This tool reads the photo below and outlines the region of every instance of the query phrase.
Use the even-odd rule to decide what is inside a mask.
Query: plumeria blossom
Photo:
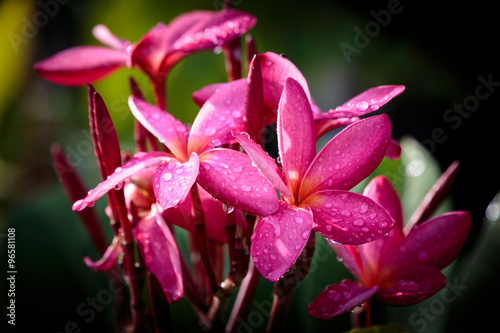
[[[251,256],[258,270],[269,280],[276,281],[292,266],[304,248],[313,229],[328,239],[336,242],[350,244],[359,244],[374,240],[388,233],[394,225],[394,221],[382,207],[367,197],[348,191],[371,173],[382,160],[389,143],[391,132],[390,121],[386,115],[380,115],[361,120],[346,128],[326,144],[320,152],[316,155],[316,138],[313,114],[309,98],[300,83],[290,77],[286,81],[278,109],[278,135],[279,151],[283,172],[279,168],[261,147],[243,134],[234,134],[238,141],[261,171],[281,194],[282,198],[278,210],[260,220],[252,237]]]
[[[403,230],[403,215],[400,200],[394,188],[388,179],[383,176],[377,176],[365,188],[364,194],[383,206],[397,223],[388,236],[369,243],[356,246],[329,243],[346,266],[356,278],[357,282],[346,280],[326,287],[309,306],[309,313],[313,318],[328,319],[349,311],[373,297],[386,304],[394,306],[404,306],[421,302],[434,294],[446,285],[446,278],[440,271],[447,266],[456,258],[468,236],[471,224],[471,215],[465,211],[458,211],[446,213],[417,224],[406,234]]]
[[[247,212],[262,215],[270,214],[278,208],[278,197],[272,186],[256,169],[247,155],[235,150],[214,147],[234,142],[231,131],[241,129],[246,80],[238,80],[225,87],[209,98],[202,108],[190,129],[165,111],[135,96],[130,96],[129,105],[136,119],[168,148],[171,153],[159,152],[139,152],[88,194],[85,198],[75,202],[73,209],[79,211],[90,205],[103,195],[133,175],[147,168],[156,167],[153,177],[153,187],[156,199],[163,209],[174,207],[184,201],[196,181],[216,199]]]
[[[361,117],[378,110],[392,99],[402,93],[406,87],[399,85],[386,85],[371,88],[354,97],[342,105],[324,112],[316,105],[309,91],[306,79],[297,67],[288,59],[272,52],[267,52],[258,55],[251,60],[249,71],[249,86],[255,91],[260,93],[262,101],[259,106],[253,108],[252,114],[247,116],[248,121],[246,132],[250,134],[251,138],[258,141],[258,137],[251,129],[264,127],[276,123],[278,104],[287,79],[292,78],[299,82],[303,88],[310,102],[314,117],[316,130],[316,138],[320,137],[329,131],[359,121]],[[205,87],[193,93],[193,100],[200,106],[216,91],[228,83],[216,83]],[[399,143],[392,138],[386,153],[389,158],[398,158],[401,151]],[[257,93],[253,92],[255,98]],[[253,79],[250,74],[254,74]]]
[[[138,67],[156,82],[162,82],[175,64],[185,57],[195,52],[212,49],[223,45],[227,42],[245,33],[255,25],[256,19],[250,14],[231,9],[225,9],[221,11],[212,11],[198,10],[179,15],[167,25],[160,23],[147,32],[139,42],[135,44],[117,37],[111,33],[109,29],[103,25],[96,26],[93,30],[94,37],[107,46],[78,46],[60,52],[44,60],[37,62],[34,66],[35,70],[44,78],[55,83],[67,86],[78,86],[87,84],[100,79],[122,67]]]

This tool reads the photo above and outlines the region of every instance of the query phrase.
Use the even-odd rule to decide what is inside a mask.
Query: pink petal
[[[60,52],[48,58],[38,62],[33,66],[40,76],[54,83],[67,86],[81,86],[98,80],[122,66],[125,66],[129,56],[126,51],[113,50],[105,47],[93,46],[82,46],[68,49]]]
[[[371,180],[364,190],[363,194],[381,205],[395,221],[395,225],[388,235],[384,237],[368,243],[358,246],[358,250],[361,256],[365,270],[365,274],[371,274],[375,277],[386,259],[394,250],[404,238],[403,230],[403,215],[401,203],[398,195],[395,189],[389,180],[383,176],[378,176]]]
[[[196,91],[192,94],[193,101],[200,107],[204,106],[203,105],[209,98],[211,96],[221,88],[229,84],[228,82],[224,82],[220,83],[216,83],[208,85]]]
[[[161,163],[155,173],[153,178],[154,192],[158,202],[164,210],[176,206],[185,199],[196,180],[199,172],[199,159],[197,153],[192,153],[190,160],[185,163],[181,163],[178,161],[172,161],[168,163]]]
[[[438,269],[431,267],[411,267],[403,270],[398,274],[392,275],[385,280],[381,281],[380,288],[376,298],[385,304],[393,306],[408,306],[422,301],[433,295],[444,287],[447,282],[446,278]]]
[[[348,312],[362,304],[376,294],[378,286],[368,288],[346,279],[341,282],[327,287],[320,293],[308,307],[310,316],[317,319],[327,320],[331,318]]]
[[[262,144],[262,139],[261,134],[263,127],[263,114],[264,110],[262,74],[260,64],[259,57],[254,56],[249,66],[247,83],[248,82],[245,99],[244,120],[244,129],[257,143]]]
[[[92,33],[94,37],[102,43],[114,49],[119,50],[125,50],[132,44],[128,41],[117,37],[103,24],[99,24],[92,29]]]
[[[395,139],[391,139],[391,140],[387,149],[386,153],[386,157],[390,158],[391,159],[396,160],[400,157],[402,149],[400,144]]]
[[[288,199],[292,201],[293,196],[284,182],[282,174],[275,162],[274,159],[269,156],[267,152],[262,149],[260,145],[258,145],[245,135],[242,134],[232,133],[242,147],[250,157],[259,170],[264,176],[274,187],[274,188]]]
[[[267,52],[262,54],[258,55],[260,61],[262,72],[262,77],[264,89],[264,99],[266,106],[265,116],[266,120],[264,125],[268,125],[276,122],[277,112],[280,98],[287,79],[292,78],[299,82],[304,89],[310,101],[311,99],[306,79],[294,64],[289,60],[275,53]]]
[[[163,65],[165,69],[171,68],[174,64],[182,58],[194,52],[213,48],[224,45],[227,42],[245,33],[255,25],[256,21],[255,17],[247,13],[241,11],[230,9],[226,9],[221,11],[195,11],[179,16],[169,24],[170,32],[169,41],[169,54]]]
[[[165,144],[176,157],[183,161],[188,159],[187,150],[187,142],[189,133],[189,129],[172,115],[156,106],[150,104],[142,99],[134,96],[129,96],[129,106],[133,114],[138,121],[161,142]]]
[[[356,116],[360,116],[378,110],[379,108],[404,91],[405,87],[401,85],[388,85],[386,86],[380,86],[369,89],[351,99],[343,105],[336,108],[334,112],[353,112]]]
[[[414,226],[424,221],[431,216],[446,198],[458,172],[459,165],[459,161],[454,161],[436,181],[427,193],[415,211],[410,218],[405,226],[404,231],[407,235],[411,231]]]
[[[109,175],[107,179],[99,184],[95,189],[91,190],[85,198],[76,201],[73,205],[73,211],[80,211],[87,207],[93,206],[95,201],[100,198],[109,191],[115,188],[121,188],[123,181],[135,174],[148,167],[155,166],[163,161],[167,162],[170,161],[175,160],[173,156],[169,154],[158,152],[152,152],[148,153],[138,153],[123,165],[117,168],[113,174]]]
[[[301,186],[300,198],[304,198],[310,194],[319,191],[331,189],[349,190],[373,172],[382,160],[384,156],[390,140],[391,130],[391,124],[389,119],[386,114],[382,114],[361,120],[347,127],[328,142],[318,154],[311,164],[305,176]]]
[[[160,74],[165,75],[165,73],[160,73],[162,63],[167,53],[168,44],[167,43],[167,35],[169,31],[167,27],[164,23],[159,23],[145,34],[136,46],[132,54],[132,58],[131,58],[133,66],[137,66],[150,76],[156,77]]]
[[[309,165],[316,155],[316,139],[313,115],[309,100],[304,90],[296,80],[289,78],[286,82],[279,105],[277,129],[278,137],[279,150],[284,172],[293,193],[298,197],[299,186]]]
[[[107,249],[101,258],[97,262],[93,262],[89,257],[84,257],[84,261],[86,265],[94,271],[107,271],[111,269],[116,263],[117,258],[122,251],[122,248],[119,241],[119,237],[114,237],[111,245]]]
[[[170,231],[162,217],[153,209],[151,214],[139,221],[134,230],[135,235],[139,249],[147,270],[157,278],[169,302],[174,302],[180,299],[183,295],[182,269],[176,243]]]
[[[337,256],[338,260],[342,262],[345,267],[351,272],[358,281],[365,281],[364,272],[362,265],[362,260],[358,251],[358,246],[350,245],[345,245],[329,240],[328,241],[328,245],[333,249]]]
[[[251,255],[256,267],[265,278],[271,281],[277,281],[295,262],[304,248],[308,240],[311,233],[312,219],[312,214],[309,209],[301,208],[281,202],[280,203],[278,210],[272,214],[261,218],[257,224],[254,233],[251,238]]]
[[[190,152],[196,152],[201,153],[202,151],[234,141],[231,131],[236,130],[242,131],[243,127],[243,117],[245,96],[247,84],[246,79],[242,79],[232,82],[221,88],[210,97],[200,110],[192,126],[189,139],[188,148]]]
[[[339,243],[352,245],[361,244],[375,240],[387,234],[393,227],[395,223],[393,220],[382,207],[368,197],[356,193],[337,190],[319,192],[309,197],[303,203],[308,205],[314,213],[314,221],[313,228],[318,232],[328,239]]]
[[[444,214],[423,223],[413,229],[392,253],[392,255],[386,260],[385,269],[395,271],[414,265],[430,266],[441,270],[450,264],[458,255],[468,236],[471,224],[471,217],[469,213],[465,211],[457,211]]]
[[[244,211],[258,215],[267,215],[272,213],[278,209],[278,197],[275,190],[269,183],[253,165],[251,159],[245,154],[234,150],[218,148],[204,152],[200,157],[200,173],[198,177],[199,184],[216,199],[222,202],[238,208]]]

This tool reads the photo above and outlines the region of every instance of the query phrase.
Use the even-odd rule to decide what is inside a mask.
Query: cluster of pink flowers
[[[256,19],[248,13],[230,9],[216,11],[195,11],[181,15],[168,24],[159,23],[136,44],[116,37],[103,25],[94,28],[94,36],[108,47],[84,46],[71,48],[35,64],[35,70],[48,81],[67,86],[88,85],[89,116],[95,151],[103,181],[87,192],[62,151],[56,147],[53,152],[60,178],[102,256],[97,262],[85,257],[85,263],[95,271],[117,270],[124,276],[130,290],[130,316],[121,323],[136,329],[150,327],[147,314],[140,306],[147,272],[154,326],[164,325],[160,311],[162,302],[174,303],[185,295],[207,329],[220,327],[227,299],[239,288],[238,297],[226,327],[227,331],[235,330],[235,317],[244,315],[246,302],[253,296],[252,282],[259,274],[278,286],[313,256],[316,233],[324,237],[358,282],[346,280],[328,287],[309,304],[309,313],[313,318],[326,319],[349,311],[373,297],[392,305],[410,305],[428,298],[445,286],[447,280],[440,271],[455,259],[467,237],[471,222],[469,213],[463,211],[450,213],[424,221],[444,195],[440,192],[426,202],[428,210],[404,232],[400,201],[390,182],[382,176],[372,179],[362,195],[349,191],[376,170],[384,157],[397,159],[402,149],[391,136],[391,123],[387,114],[370,115],[403,91],[404,86],[394,85],[371,88],[325,113],[314,103],[305,78],[294,64],[286,58],[272,52],[258,53],[253,39],[247,38],[247,71],[240,58],[243,48],[240,38],[255,25]],[[167,111],[166,84],[169,71],[187,55],[217,47],[224,51],[229,82],[211,84],[193,93],[193,99],[201,108],[191,125],[184,124]],[[132,78],[128,103],[135,120],[136,153],[122,152],[104,100],[90,84],[124,66],[140,69],[151,80],[155,103],[147,102]],[[107,212],[114,234],[112,244],[107,246],[90,207],[104,195],[108,200]],[[263,130],[276,123],[279,156],[272,159],[264,149]],[[178,247],[176,227],[186,229],[190,245],[188,255]],[[344,128],[316,153],[317,139],[329,131]],[[224,244],[228,244],[229,272],[224,278]],[[269,328],[280,324],[272,321],[280,315],[280,302],[276,302]],[[441,188],[451,182],[451,170],[440,180]]]

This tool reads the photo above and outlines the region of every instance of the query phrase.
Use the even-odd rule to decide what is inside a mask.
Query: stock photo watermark
[[[481,103],[491,97],[492,95],[500,85],[500,81],[494,81],[492,72],[486,76],[479,75],[477,78],[478,83],[474,89],[474,93],[465,97],[461,103],[456,103],[450,108],[444,111],[442,118],[445,123],[450,126],[448,129],[439,127],[434,128],[431,132],[429,137],[426,138],[421,141],[422,145],[432,154],[435,150],[438,144],[444,143],[448,138],[448,134],[449,130],[458,130],[462,125],[465,119],[468,119],[473,113],[479,109]]]
[[[430,301],[424,306],[420,306],[417,311],[414,312],[410,315],[409,320],[410,325],[417,328],[417,332],[422,333],[428,328],[429,324],[435,321],[445,310],[447,305],[452,303],[461,295],[463,291],[467,289],[467,285],[463,285],[458,281],[458,277],[455,277],[452,284],[450,280],[445,288],[437,294],[432,297]]]
[[[24,16],[20,19],[22,23],[20,34],[13,32],[8,32],[7,37],[16,55],[20,51],[22,46],[28,44],[31,40],[35,38],[41,28],[45,26],[49,23],[50,19],[54,17],[59,13],[61,6],[70,2],[70,0],[51,0],[45,1],[39,0],[37,3],[39,9],[29,17]]]
[[[385,9],[375,10],[370,10],[370,16],[374,19],[369,21],[364,25],[363,29],[358,26],[353,27],[355,35],[351,43],[341,42],[339,46],[348,64],[352,62],[352,56],[359,53],[370,44],[371,40],[376,37],[381,33],[382,29],[387,27],[391,22],[394,16],[399,14],[403,11],[404,7],[399,0],[389,0]]]

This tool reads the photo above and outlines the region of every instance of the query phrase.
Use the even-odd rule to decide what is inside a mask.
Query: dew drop
[[[345,217],[351,217],[351,212],[347,210],[345,210],[341,212],[341,215]]]
[[[304,230],[306,231],[302,232],[301,237],[305,240],[307,240],[308,239],[310,234],[310,230]]]
[[[333,228],[332,225],[328,224],[325,226],[325,229],[328,231],[332,231]]]
[[[117,167],[114,172],[118,173],[122,171],[122,167]]]
[[[172,177],[173,177],[171,173],[168,172],[166,173],[162,176],[162,178],[164,181],[168,181],[172,179]]]
[[[242,185],[241,188],[241,190],[245,192],[250,192],[252,190],[251,186],[244,184],[246,185]]]
[[[369,207],[368,206],[366,203],[363,203],[360,208],[359,211],[362,215],[363,214],[367,212]]]
[[[344,292],[343,294],[346,299],[350,299],[352,296],[353,295],[349,292]]]
[[[295,222],[299,224],[303,223],[303,218],[300,217],[296,217],[295,220]]]
[[[235,110],[231,113],[234,118],[238,118],[242,116],[242,114],[240,110]]]
[[[86,206],[89,207],[93,207],[95,203],[94,201],[88,201]]]
[[[356,104],[356,108],[361,111],[364,111],[368,109],[369,105],[366,101],[361,101]]]
[[[114,186],[115,191],[116,190],[118,190],[122,189],[123,185],[123,182],[119,182],[118,184]]]
[[[277,225],[274,225],[274,233],[276,237],[279,237],[281,234],[281,229],[279,224],[275,224]]]
[[[378,213],[374,212],[369,215],[370,219],[374,219],[377,215],[377,214]]]
[[[205,134],[205,135],[210,136],[216,133],[216,129],[213,127],[208,127],[207,129],[206,127]]]
[[[379,225],[380,228],[384,228],[387,227],[388,223],[387,225],[387,222],[383,221],[385,222],[381,222]]]
[[[338,262],[343,262],[343,258],[339,256],[337,256],[336,259]]]
[[[212,139],[212,144],[215,146],[220,146],[222,143],[220,139],[214,139],[213,141]]]
[[[369,232],[370,231],[369,228],[365,227],[363,227],[362,230],[364,232]]]
[[[364,225],[364,221],[360,219],[356,219],[353,223],[354,226],[356,226],[360,227]]]
[[[276,256],[274,255],[270,255],[270,258],[273,260],[277,259],[276,258]]]
[[[327,293],[327,297],[332,300],[334,301],[338,301],[339,300],[341,296],[340,295],[337,291],[331,290]]]

